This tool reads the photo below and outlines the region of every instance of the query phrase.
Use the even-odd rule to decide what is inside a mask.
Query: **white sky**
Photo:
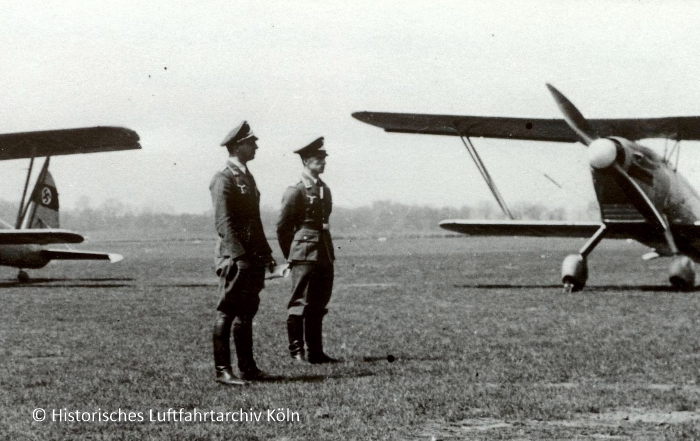
[[[0,132],[12,132],[101,125],[123,125],[139,132],[143,150],[54,158],[51,167],[65,207],[73,208],[86,195],[96,207],[111,197],[131,205],[200,213],[211,208],[208,185],[213,173],[225,163],[225,150],[217,145],[230,129],[246,118],[260,139],[258,156],[250,165],[263,195],[262,203],[276,208],[286,187],[297,180],[301,162],[290,152],[323,135],[330,155],[324,178],[333,189],[335,204],[353,208],[379,200],[442,206],[473,205],[492,198],[458,138],[386,133],[351,118],[350,113],[361,110],[555,118],[561,117],[544,84],[551,81],[588,117],[631,117],[700,115],[700,33],[697,28],[700,2],[602,1],[557,2],[379,1],[33,1],[19,2],[0,0],[0,46],[2,97]],[[585,207],[594,198],[583,147],[579,144],[551,144],[475,139],[475,143],[506,200]],[[19,200],[27,160],[0,163],[4,199]],[[695,186],[700,188],[700,143],[685,143],[680,169]],[[562,191],[545,179],[544,172],[565,186]]]

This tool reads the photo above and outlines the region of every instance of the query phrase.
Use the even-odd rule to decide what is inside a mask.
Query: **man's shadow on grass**
[[[359,372],[337,372],[325,375],[304,375],[292,376],[274,375],[269,379],[257,382],[257,384],[272,383],[319,383],[331,379],[342,379],[366,377],[375,375],[373,372],[365,371]]]
[[[443,361],[445,357],[429,356],[408,356],[400,355],[396,356],[392,355],[385,356],[366,356],[362,358],[363,362],[368,363],[395,363],[403,361]]]
[[[296,382],[309,383],[323,382],[329,379],[342,379],[367,377],[376,375],[375,373],[367,370],[354,370],[355,368],[349,366],[349,370],[344,372],[335,372],[324,375],[320,375],[278,376],[274,376],[268,380],[261,381],[261,383],[268,383],[272,382],[285,383],[292,383]],[[429,361],[444,361],[444,357],[428,356],[420,356],[389,355],[385,356],[366,356],[362,357],[362,363],[385,363],[390,364],[395,363],[399,363],[403,361],[418,361],[422,362]],[[334,366],[343,366],[344,363],[340,363]]]

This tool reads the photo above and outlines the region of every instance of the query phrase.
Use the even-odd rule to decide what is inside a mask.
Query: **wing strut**
[[[666,162],[670,165],[675,155],[675,163],[673,166],[673,172],[677,171],[678,163],[679,165],[680,149],[680,140],[676,140],[676,141],[672,148],[668,151],[665,145],[665,152],[664,158]]]
[[[504,199],[500,193],[494,181],[491,177],[486,167],[468,136],[463,136],[460,132],[460,137],[470,155],[500,207],[504,213],[509,219],[514,220],[514,217],[510,211]]]
[[[30,162],[22,196],[17,217],[15,228],[18,229],[21,227],[21,223],[23,218],[25,214],[25,200],[28,188],[30,177],[33,169],[34,159],[35,159],[32,155]]]
[[[22,204],[20,207],[20,212],[18,216],[18,222],[16,228],[21,228],[28,209],[31,202],[31,198],[25,205],[24,203],[28,188],[26,184],[22,197]],[[45,176],[48,170],[49,165],[51,157],[47,156],[45,161],[40,172],[34,187],[35,191],[38,183],[43,182]],[[29,171],[27,177],[27,184],[31,173],[31,167],[34,158],[32,158]],[[27,225],[31,225],[32,218]]]

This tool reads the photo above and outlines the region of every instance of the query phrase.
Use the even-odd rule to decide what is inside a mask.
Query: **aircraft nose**
[[[610,139],[604,138],[593,140],[588,146],[587,153],[589,164],[596,169],[603,169],[612,165],[616,158],[617,154],[617,150],[615,142]]]

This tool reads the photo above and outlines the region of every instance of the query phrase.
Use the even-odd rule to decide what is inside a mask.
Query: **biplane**
[[[141,148],[138,135],[133,130],[117,127],[93,127],[6,134],[0,134],[0,160],[6,160],[26,158],[30,159],[27,175],[15,224],[0,221],[0,265],[19,268],[17,279],[22,282],[29,281],[29,276],[25,269],[37,269],[43,267],[53,260],[105,260],[115,263],[123,259],[119,254],[86,251],[70,249],[70,244],[82,243],[84,239],[80,234],[60,228],[59,217],[59,200],[55,182],[49,170],[51,156],[80,154]],[[35,160],[45,158],[32,191],[28,191]],[[66,248],[54,247],[59,244],[64,244]]]
[[[562,263],[562,283],[567,292],[583,290],[588,278],[587,258],[603,238],[632,239],[652,248],[642,258],[671,257],[669,282],[677,290],[691,290],[695,285],[695,262],[700,261],[700,195],[677,171],[681,140],[700,140],[700,117],[682,117],[615,119],[586,119],[570,101],[554,87],[546,84],[564,117],[560,119],[545,119],[368,112],[352,113],[356,119],[391,132],[459,136],[508,220],[504,221],[448,220],[440,222],[441,228],[469,235],[496,236],[580,237],[589,238],[578,252],[565,257]],[[533,221],[515,220],[472,142],[473,137],[573,143],[580,142],[586,146],[593,184],[600,209],[600,222]],[[662,155],[640,144],[639,139],[665,138],[671,142]]]

